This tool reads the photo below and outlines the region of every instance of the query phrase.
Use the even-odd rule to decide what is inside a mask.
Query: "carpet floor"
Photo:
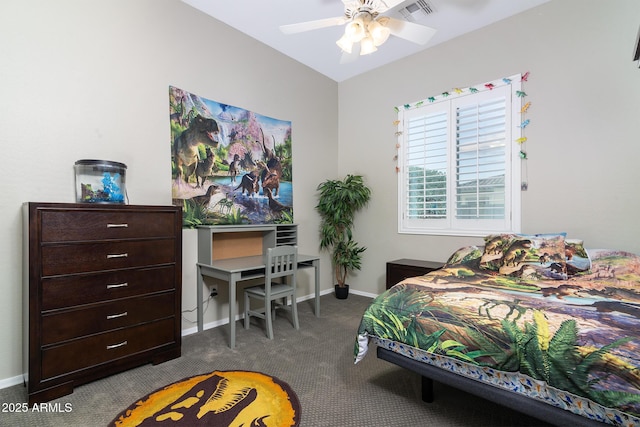
[[[420,400],[420,379],[418,375],[376,358],[374,350],[359,364],[353,365],[354,341],[361,316],[371,299],[353,294],[346,300],[337,300],[332,294],[321,297],[321,318],[314,317],[311,300],[298,303],[300,330],[293,329],[286,313],[279,314],[274,325],[274,340],[267,340],[258,319],[247,331],[238,322],[236,348],[228,348],[228,328],[224,326],[183,337],[182,357],[156,366],[146,365],[100,380],[76,387],[73,394],[51,401],[53,412],[35,412],[30,409],[25,413],[4,411],[8,404],[26,402],[26,390],[21,384],[0,390],[0,401],[3,410],[0,414],[0,426],[49,426],[82,427],[105,426],[121,411],[138,398],[156,389],[186,377],[218,370],[243,370],[256,371],[275,376],[288,383],[298,396],[302,407],[301,426],[311,427],[416,426],[451,427],[501,427],[548,426],[542,422],[442,384],[435,384],[435,401],[429,405]]]

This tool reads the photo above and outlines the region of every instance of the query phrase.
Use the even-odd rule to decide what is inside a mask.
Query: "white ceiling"
[[[359,57],[357,61],[340,65],[341,50],[335,43],[343,34],[343,26],[325,28],[297,34],[284,35],[278,26],[344,15],[344,6],[341,0],[181,0],[184,2],[300,62],[338,82],[418,52],[524,11],[551,0],[426,0],[434,12],[427,15],[418,15],[415,22],[436,29],[436,35],[425,45],[419,45],[393,36],[373,54]],[[399,19],[404,19],[398,11],[417,0],[406,0],[383,14]]]

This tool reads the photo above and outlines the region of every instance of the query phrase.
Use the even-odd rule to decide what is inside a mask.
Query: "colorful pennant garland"
[[[526,148],[526,143],[528,139],[526,135],[525,130],[530,123],[530,120],[525,117],[531,105],[531,102],[526,102],[522,107],[520,111],[521,115],[521,122],[519,126],[521,130],[521,137],[514,141],[520,145],[520,149],[519,153],[521,161],[521,190],[525,192],[528,188],[528,163],[527,165],[528,156]],[[528,95],[524,91],[524,83],[528,81],[529,75],[529,70],[527,72],[521,75],[521,91],[516,91],[516,97],[523,99]]]
[[[394,160],[396,164],[395,169],[396,169],[396,173],[399,173],[400,169],[397,162],[398,158],[398,151],[400,147],[400,146],[399,142],[396,142],[396,153],[392,160]],[[396,139],[399,140],[399,138],[402,134],[402,131],[397,127],[401,124],[400,120],[394,120],[393,125],[396,126],[396,130],[397,129],[395,133]]]
[[[492,90],[499,86],[511,84],[512,80],[506,77],[499,80],[486,83],[480,87],[459,88],[455,88],[450,91],[446,91],[437,96],[433,96],[417,102],[413,104],[405,104],[401,107],[393,107],[397,114],[402,109],[406,110],[420,107],[426,102],[432,103],[440,99],[448,98],[450,96],[460,96],[469,93],[477,93],[481,91]],[[531,102],[526,102],[522,107],[520,111],[521,116],[520,131],[521,136],[514,141],[520,146],[519,154],[522,164],[522,171],[521,190],[526,191],[528,188],[528,174],[527,165],[528,155],[526,149],[526,143],[528,139],[525,134],[525,128],[530,124],[530,120],[525,118],[525,116],[531,106]],[[401,124],[400,120],[396,120],[392,123],[396,128],[395,136],[397,141],[399,141],[402,134]],[[398,158],[398,151],[401,147],[400,143],[396,142],[396,153],[394,157],[396,173],[401,172],[397,162]],[[529,77],[529,71],[521,75],[522,89],[524,89],[524,82],[527,82]],[[517,97],[523,99],[527,97],[527,93],[519,89],[516,93]]]

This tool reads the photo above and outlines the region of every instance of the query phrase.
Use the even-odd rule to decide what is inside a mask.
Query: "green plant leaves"
[[[371,196],[371,190],[365,185],[363,177],[358,175],[348,175],[342,180],[328,180],[318,185],[317,189],[320,193],[316,209],[321,216],[320,237],[320,248],[328,250],[332,253],[332,260],[334,265],[336,281],[341,287],[345,284],[348,273],[361,268],[362,253],[366,250],[366,247],[360,246],[354,241],[352,231],[355,214],[367,204]]]

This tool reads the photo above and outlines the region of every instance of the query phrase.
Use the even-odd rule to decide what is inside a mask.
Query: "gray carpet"
[[[147,365],[98,381],[77,387],[72,394],[53,401],[59,408],[71,410],[63,413],[16,413],[0,412],[0,426],[55,426],[76,427],[105,426],[122,410],[139,398],[154,390],[183,378],[216,370],[252,370],[275,376],[291,385],[300,399],[302,410],[302,426],[351,427],[375,426],[388,427],[426,426],[443,427],[463,426],[467,427],[542,426],[546,424],[503,407],[440,384],[435,385],[436,401],[428,405],[420,401],[420,381],[418,376],[377,358],[374,350],[358,365],[353,364],[354,341],[361,314],[371,299],[351,294],[347,300],[337,300],[332,294],[321,297],[321,318],[313,316],[311,300],[299,303],[300,331],[294,330],[285,313],[279,314],[274,326],[275,339],[271,341],[266,338],[257,318],[248,332],[238,322],[237,349],[229,349],[227,327],[219,327],[183,338],[182,357],[156,366]],[[26,401],[26,390],[21,384],[0,391],[1,404]]]

